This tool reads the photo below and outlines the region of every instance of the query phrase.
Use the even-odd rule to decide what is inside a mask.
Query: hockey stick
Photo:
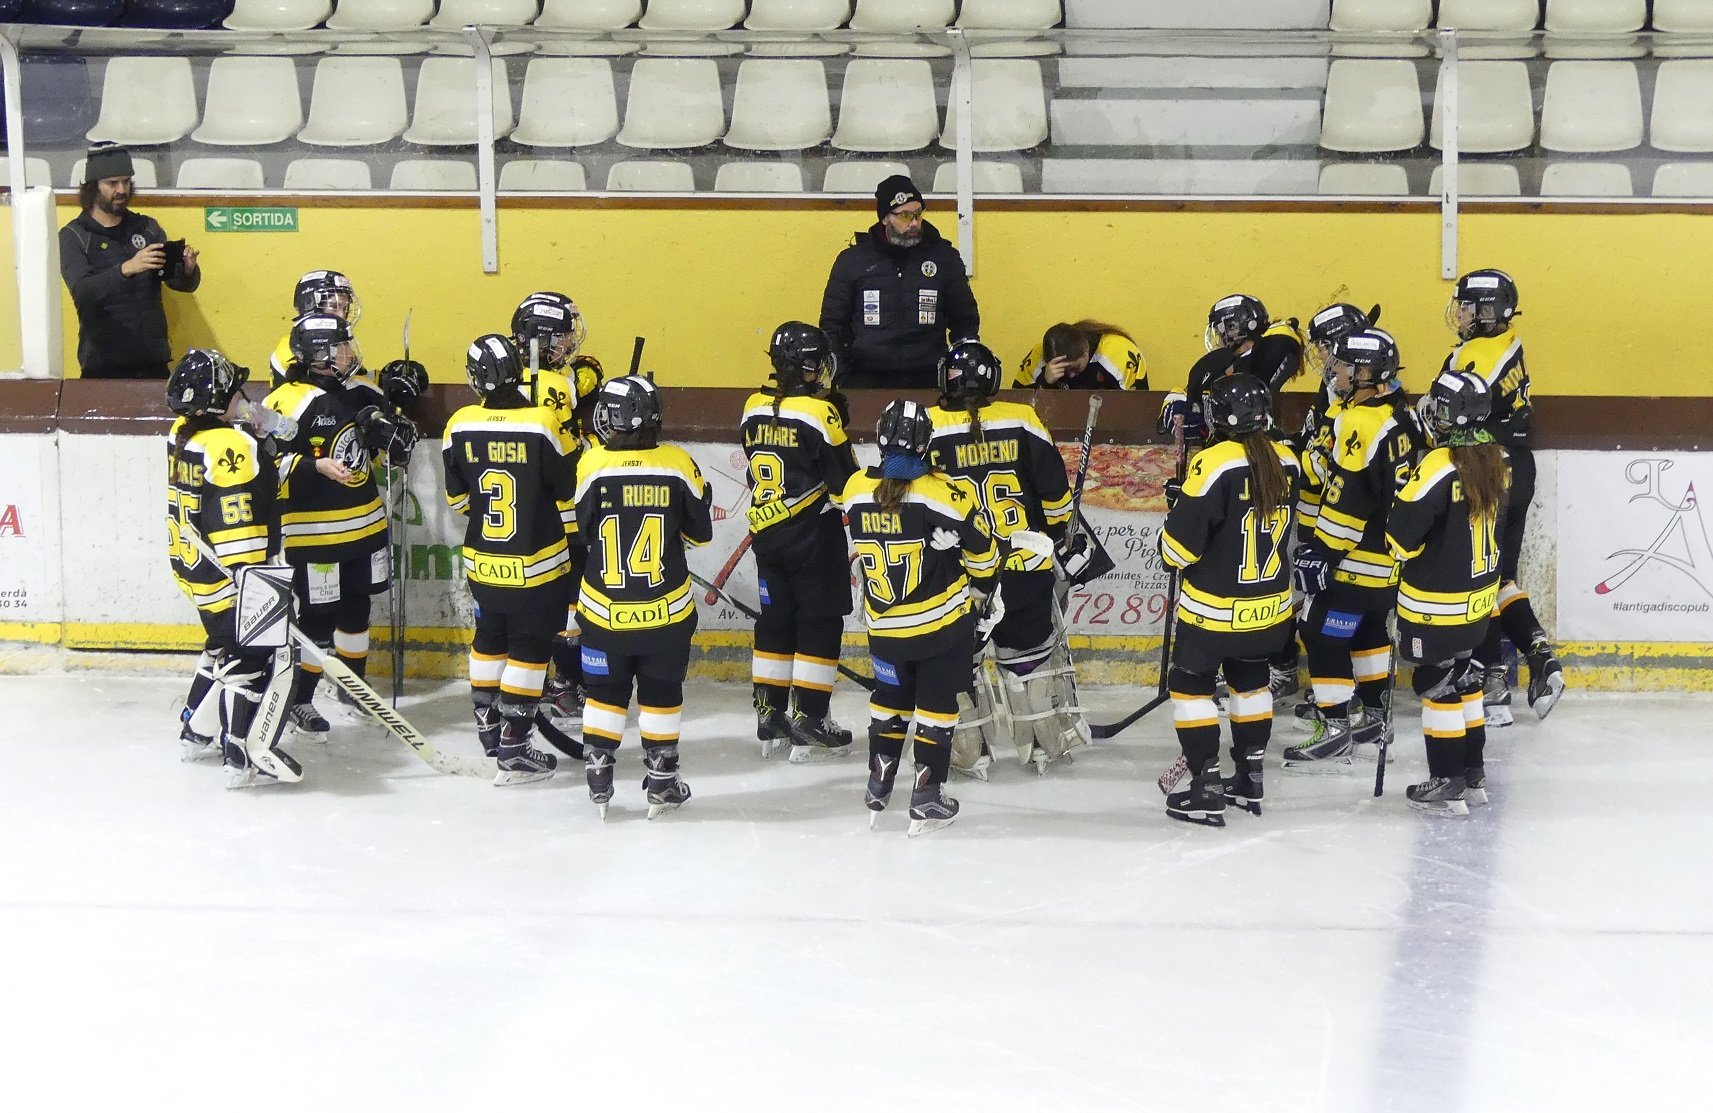
[[[535,715],[535,723],[542,736],[556,749],[570,757],[579,760],[585,759],[586,755],[583,744],[553,724],[547,715],[538,709]]]
[[[400,559],[394,572],[389,603],[389,618],[391,623],[392,705],[395,711],[403,692],[404,656],[404,643],[406,621],[405,592],[409,566],[409,551],[406,535],[409,463],[407,459],[399,506],[398,549]],[[410,362],[410,333],[413,308],[408,308],[402,328],[403,361]],[[386,495],[389,515],[393,510],[392,489],[393,467],[389,458],[387,473],[387,488]]]
[[[493,759],[477,759],[442,753],[359,677],[334,655],[326,653],[300,630],[294,620],[288,627],[289,635],[312,664],[318,665],[329,679],[397,738],[408,746],[432,768],[441,773],[492,778],[498,771]],[[196,549],[224,574],[229,574],[212,549],[195,529],[182,529],[181,535],[189,538]]]
[[[1090,395],[1085,425],[1080,444],[1081,453],[1072,493],[1070,531],[1070,540],[1074,540],[1081,523],[1080,506],[1091,460],[1095,427],[1102,402],[1102,396],[1097,392]]]
[[[641,336],[636,336],[634,342],[632,357],[628,374],[632,376],[639,374],[645,342],[645,338]],[[652,381],[652,375],[649,380]]]
[[[1168,578],[1157,692],[1147,703],[1113,724],[1091,724],[1091,734],[1097,740],[1114,736],[1169,700],[1169,669],[1174,625],[1173,621],[1180,581],[1179,571],[1174,568],[1168,570]],[[1185,436],[1182,417],[1174,419],[1174,444],[1176,451],[1176,479],[1181,482],[1186,466]],[[1178,770],[1183,761],[1181,756],[1160,780],[1162,791],[1169,791],[1168,778],[1173,786],[1182,775],[1181,770],[1173,777],[1173,770]]]
[[[688,574],[692,580],[709,589],[710,600],[723,600],[754,621],[762,618],[759,612],[733,597],[693,571]],[[837,671],[870,692],[874,690],[875,682],[873,678],[855,671],[840,662],[837,666]]]
[[[748,551],[753,540],[753,535],[746,531],[743,538],[711,583],[693,575],[696,580],[708,588],[704,601],[712,606],[721,596],[724,586],[734,572],[744,553]]]
[[[1383,697],[1383,716],[1382,731],[1378,748],[1377,763],[1373,795],[1377,798],[1383,796],[1387,760],[1393,732],[1392,707],[1395,697],[1397,650],[1395,643],[1395,632],[1388,630],[1393,636],[1388,638],[1389,666],[1387,687]],[[1395,624],[1395,610],[1388,621]]]

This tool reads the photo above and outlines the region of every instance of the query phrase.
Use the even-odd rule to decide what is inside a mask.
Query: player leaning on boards
[[[1148,389],[1148,376],[1145,361],[1137,343],[1127,332],[1118,326],[1091,319],[1085,319],[1074,323],[1061,322],[1048,327],[1040,343],[1022,360],[1011,386],[1020,388],[1067,389]]]
[[[468,517],[461,557],[474,602],[475,629],[469,655],[469,678],[477,732],[485,755],[497,758],[496,786],[523,783],[552,777],[557,759],[532,748],[530,741],[553,643],[567,609],[570,559],[561,509],[573,495],[575,464],[559,418],[545,407],[532,405],[523,392],[524,367],[516,349],[504,335],[488,334],[474,341],[466,354],[466,375],[480,402],[454,412],[442,436],[445,489],[450,508]]]
[[[1387,515],[1395,493],[1405,485],[1424,445],[1419,423],[1399,384],[1400,358],[1394,338],[1380,329],[1366,329],[1338,338],[1329,361],[1330,391],[1343,407],[1334,420],[1327,479],[1314,531],[1303,536],[1294,557],[1296,586],[1306,598],[1298,629],[1307,652],[1317,713],[1310,739],[1284,751],[1285,767],[1302,770],[1331,763],[1348,766],[1355,744],[1380,744],[1390,730],[1391,636],[1387,623],[1396,601],[1399,568],[1385,541]]]
[[[1500,538],[1502,584],[1498,595],[1498,623],[1491,624],[1476,657],[1485,665],[1485,697],[1488,721],[1497,727],[1512,723],[1510,690],[1501,650],[1501,633],[1524,652],[1529,674],[1527,700],[1539,718],[1545,719],[1565,687],[1561,667],[1528,597],[1518,584],[1521,551],[1528,510],[1535,491],[1536,466],[1532,449],[1532,407],[1522,343],[1512,326],[1520,298],[1514,280],[1503,271],[1483,268],[1459,278],[1445,313],[1460,342],[1447,358],[1442,370],[1467,371],[1479,377],[1490,394],[1490,412],[1484,427],[1507,452],[1511,474],[1507,521]]]
[[[290,337],[290,379],[267,396],[266,405],[295,423],[295,435],[282,446],[279,468],[285,560],[292,566],[300,629],[319,646],[329,649],[360,678],[365,675],[369,644],[371,597],[387,590],[391,575],[387,514],[374,474],[381,460],[404,464],[417,438],[413,424],[397,415],[373,386],[351,386],[362,365],[361,352],[344,317],[312,312],[295,320]],[[310,741],[325,741],[330,726],[311,701],[322,669],[301,661],[292,695],[290,719],[297,732]]]
[[[1182,572],[1170,677],[1175,728],[1192,780],[1187,790],[1167,795],[1167,815],[1180,820],[1222,827],[1227,801],[1259,816],[1263,797],[1263,764],[1274,716],[1267,660],[1289,640],[1292,608],[1288,547],[1298,466],[1290,450],[1270,439],[1271,405],[1268,389],[1253,375],[1236,374],[1211,384],[1203,401],[1211,443],[1189,460],[1182,483],[1168,484],[1169,513],[1160,537],[1162,560]],[[1220,731],[1214,696],[1217,676],[1223,671],[1229,690],[1233,777],[1222,780],[1218,750]]]
[[[915,401],[895,400],[885,408],[876,427],[881,463],[852,476],[840,496],[863,572],[865,617],[876,684],[870,703],[869,776],[865,794],[871,828],[889,801],[913,717],[915,770],[909,810],[911,836],[949,825],[958,814],[959,804],[941,791],[950,771],[953,728],[958,719],[958,697],[970,684],[969,662],[976,636],[984,637],[1003,614],[997,579],[1001,555],[978,503],[930,466],[929,448],[933,425],[927,410]]]
[[[240,645],[235,621],[238,590],[227,570],[265,563],[279,543],[273,463],[254,434],[228,416],[247,374],[217,351],[192,349],[167,377],[167,406],[177,416],[168,436],[168,524],[171,570],[179,586],[196,607],[207,638],[186,703],[181,736],[187,761],[220,753],[230,788],[300,778],[302,768],[277,746],[278,736],[249,739],[258,706],[277,666],[274,650]],[[196,714],[206,700],[217,700],[219,739],[196,733],[192,724],[211,717]],[[190,535],[200,536],[219,558],[219,565],[200,554]]]
[[[615,755],[622,739],[634,684],[645,770],[644,786],[650,819],[691,799],[690,788],[679,776],[679,742],[684,684],[697,617],[685,557],[686,546],[701,546],[712,538],[711,494],[697,466],[680,447],[658,444],[662,420],[659,392],[651,381],[632,374],[602,385],[590,417],[600,445],[585,450],[577,466],[576,509],[578,529],[589,550],[578,606],[582,623],[581,659],[587,696],[583,724],[588,791],[604,820],[613,793]]]
[[[1472,655],[1487,633],[1500,585],[1500,538],[1506,525],[1508,472],[1504,453],[1485,426],[1491,403],[1485,382],[1471,373],[1444,371],[1436,378],[1420,407],[1432,446],[1394,502],[1387,519],[1386,544],[1402,563],[1397,602],[1399,652],[1414,665],[1413,688],[1421,699],[1429,778],[1405,790],[1412,808],[1445,816],[1467,815],[1469,803],[1487,804],[1483,757],[1485,734],[1481,668]]]
[[[999,360],[983,343],[965,342],[953,347],[939,363],[940,401],[928,411],[933,429],[929,452],[934,468],[978,503],[994,536],[1009,549],[999,578],[1006,609],[992,632],[1002,697],[1019,761],[1040,770],[1089,738],[1076,701],[1072,666],[1055,614],[1057,599],[1053,554],[1008,547],[1010,539],[1022,530],[1045,535],[1063,549],[1071,513],[1071,496],[1062,457],[1042,421],[1030,405],[996,400],[1003,371]],[[974,694],[960,697],[960,725],[953,738],[953,764],[960,771],[985,781],[998,733],[992,700],[981,677],[983,648],[976,648]],[[1061,554],[1061,563],[1088,561],[1089,537],[1080,534],[1077,552]]]
[[[1182,417],[1185,436],[1193,440],[1205,439],[1207,431],[1201,404],[1207,389],[1220,378],[1233,374],[1250,374],[1264,383],[1274,398],[1301,371],[1303,348],[1295,317],[1273,322],[1261,300],[1247,294],[1233,294],[1220,298],[1210,309],[1203,342],[1208,351],[1190,369],[1184,390],[1168,392],[1163,401],[1158,427],[1160,433],[1171,433],[1176,418]]]
[[[852,610],[846,532],[832,498],[858,469],[846,431],[843,396],[827,396],[834,363],[829,340],[819,327],[791,320],[776,328],[768,349],[773,383],[748,396],[739,430],[747,459],[751,501],[748,518],[760,595],[760,616],[755,622],[752,669],[758,738],[765,758],[776,744],[790,742],[792,760],[849,752],[852,734],[830,718],[830,701],[837,674],[845,618]]]
[[[601,363],[580,351],[587,332],[584,319],[573,301],[565,294],[543,290],[527,296],[514,311],[511,322],[512,341],[525,365],[525,395],[553,413],[573,453],[584,447],[587,431],[581,426],[602,378]],[[576,531],[575,515],[568,490],[562,508],[570,549],[569,604],[565,627],[553,640],[553,667],[543,694],[548,715],[568,725],[580,724],[584,700],[579,647],[580,630],[574,609],[588,551]]]

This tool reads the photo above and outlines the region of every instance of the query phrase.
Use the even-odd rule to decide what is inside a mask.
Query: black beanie
[[[93,143],[87,150],[83,184],[95,183],[108,178],[133,176],[134,172],[132,160],[127,148],[117,143],[106,141]]]
[[[919,203],[923,202],[923,196],[907,175],[893,175],[882,181],[876,189],[876,198],[877,218],[884,218],[897,208],[913,201]]]

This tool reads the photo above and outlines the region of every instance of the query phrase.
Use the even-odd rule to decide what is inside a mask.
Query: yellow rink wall
[[[478,213],[474,206],[339,207],[300,203],[297,233],[208,233],[201,203],[145,195],[138,206],[201,251],[208,276],[197,295],[167,295],[175,349],[213,344],[256,369],[288,327],[290,287],[300,273],[323,266],[347,271],[365,304],[358,332],[372,366],[398,355],[404,312],[413,307],[413,351],[437,382],[460,381],[465,347],[480,332],[504,329],[520,296],[539,287],[561,289],[576,298],[590,325],[589,351],[622,370],[636,334],[648,337],[645,365],[672,385],[731,386],[756,383],[766,371],[762,352],[775,324],[793,317],[816,321],[828,268],[837,252],[873,218],[867,203],[709,203],[697,208],[588,199],[553,207],[501,207],[498,275],[481,272]],[[1275,315],[1307,316],[1332,299],[1385,306],[1383,324],[1398,336],[1412,389],[1426,385],[1452,342],[1442,314],[1451,284],[1440,279],[1440,216],[1431,206],[1151,207],[1126,211],[1038,202],[995,202],[976,216],[977,289],[987,342],[1013,367],[1052,322],[1089,315],[1124,325],[1141,341],[1156,389],[1177,386],[1201,351],[1206,308],[1219,296],[1239,289],[1260,296]],[[1713,206],[1704,211],[1464,211],[1459,267],[1500,266],[1518,279],[1534,389],[1537,394],[1610,394],[1640,374],[1650,395],[1708,394],[1708,356],[1690,347],[1659,358],[1660,323],[1704,320],[1709,294],[1705,260],[1713,257]],[[64,300],[67,361],[75,364],[76,323],[68,295]],[[948,238],[956,235],[955,215],[942,204],[929,213]],[[75,206],[60,205],[61,223],[76,215]]]
[[[15,369],[22,366],[22,346],[19,325],[19,308],[15,246],[13,235],[13,215],[10,205],[0,205],[0,242],[6,255],[5,266],[0,268],[0,368]]]

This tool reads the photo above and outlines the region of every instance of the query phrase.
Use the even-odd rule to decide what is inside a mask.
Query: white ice
[[[340,711],[328,746],[288,744],[306,767],[303,784],[226,792],[217,766],[178,762],[174,709],[183,681],[158,676],[0,676],[0,1089],[6,1110],[114,1109],[477,1110],[569,1109],[1265,1111],[1694,1109],[1713,1080],[1713,894],[1708,890],[1713,776],[1708,698],[1568,696],[1545,724],[1524,712],[1488,746],[1492,805],[1459,822],[1411,813],[1401,791],[1425,773],[1413,712],[1405,712],[1385,798],[1372,798],[1372,763],[1328,778],[1269,772],[1265,816],[1232,813],[1223,831],[1168,821],[1153,780],[1175,752],[1164,711],[1040,779],[1006,761],[989,784],[954,783],[965,810],[953,828],[907,840],[902,795],[871,833],[861,804],[862,758],[800,766],[758,757],[746,685],[691,685],[683,766],[696,797],[677,813],[645,822],[635,741],[626,743],[612,816],[600,824],[575,768],[546,784],[507,788],[435,774],[381,730]],[[445,747],[475,752],[460,685],[420,683],[403,708]],[[1090,692],[1102,720],[1129,709],[1138,691]],[[865,722],[860,692],[840,691],[834,711],[849,725]]]

